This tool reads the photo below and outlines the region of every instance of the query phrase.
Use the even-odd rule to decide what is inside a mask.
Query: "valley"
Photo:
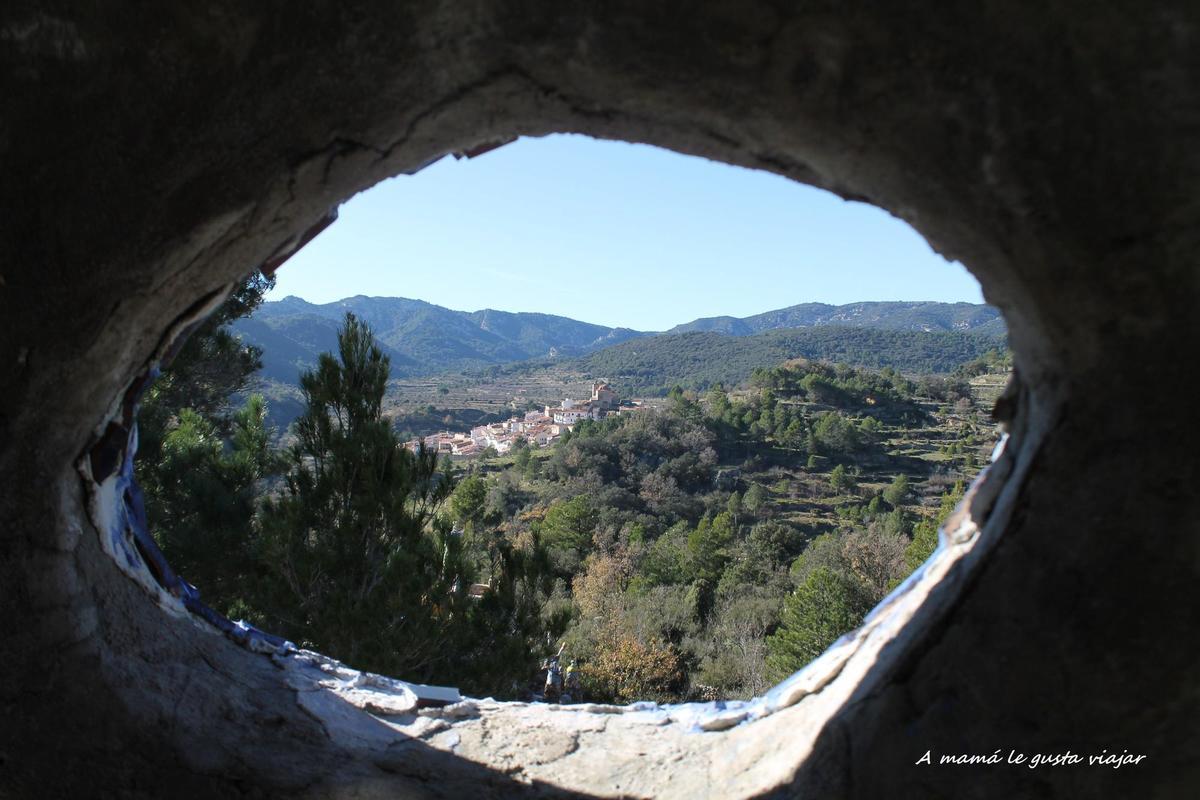
[[[378,672],[450,682],[465,692],[531,700],[556,699],[537,664],[556,649],[577,664],[575,698],[604,702],[707,700],[750,697],[799,668],[849,629],[936,548],[938,525],[985,463],[999,433],[988,414],[1012,367],[992,309],[966,304],[855,304],[845,307],[794,307],[739,321],[699,320],[686,331],[649,335],[539,315],[453,312],[417,302],[358,297],[320,308],[291,298],[244,317],[260,287],[249,286],[243,299],[204,331],[146,397],[139,473],[156,542],[213,608]],[[241,347],[237,370],[218,369],[213,355]],[[189,398],[213,398],[203,407],[188,407]],[[364,584],[391,587],[360,596]],[[769,327],[807,320],[810,327]]]
[[[401,298],[353,298],[317,306],[292,297],[262,304],[252,316],[234,321],[230,330],[261,351],[263,367],[255,376],[253,389],[270,399],[270,421],[282,436],[303,405],[297,383],[300,372],[315,365],[318,353],[334,348],[337,327],[346,311],[353,311],[371,324],[378,344],[393,363],[386,398],[387,414],[396,417],[419,412],[429,407],[467,409],[494,415],[583,394],[593,379],[613,380],[631,397],[662,397],[675,386],[703,391],[714,385],[736,385],[748,379],[754,369],[798,356],[875,368],[891,367],[907,374],[948,373],[962,363],[1004,346],[1002,318],[989,306],[961,303],[860,303],[843,306],[805,304],[738,320],[731,318],[696,320],[660,334],[604,327],[548,315],[486,311],[466,313]]]

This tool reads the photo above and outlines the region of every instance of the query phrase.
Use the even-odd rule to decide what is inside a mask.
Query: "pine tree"
[[[853,489],[855,485],[854,477],[848,473],[844,465],[838,464],[830,474],[830,485],[833,490],[840,493],[849,491]]]
[[[138,450],[134,465],[136,479],[142,490],[149,529],[175,572],[201,590],[203,601],[223,613],[243,614],[250,564],[249,547],[256,496],[265,479],[277,472],[278,463],[270,449],[265,420],[266,409],[261,397],[252,396],[239,411],[233,408],[235,394],[245,391],[260,365],[260,349],[246,345],[229,330],[229,323],[255,310],[274,281],[257,272],[239,285],[222,305],[197,327],[141,399],[138,417]]]
[[[576,573],[592,546],[593,535],[598,521],[597,510],[586,495],[579,495],[569,500],[556,503],[547,511],[539,529],[541,539],[550,553],[555,569],[561,576],[568,577]]]
[[[884,490],[883,495],[884,499],[893,507],[901,505],[907,500],[910,490],[909,480],[905,474],[901,473],[896,476],[888,487]]]
[[[232,423],[231,406],[233,395],[246,390],[252,376],[261,366],[261,349],[246,344],[229,329],[229,323],[252,313],[262,302],[264,293],[273,288],[274,280],[256,272],[240,284],[223,304],[194,330],[140,401],[139,418],[139,450],[136,465],[138,479],[144,490],[151,491],[156,484],[153,474],[164,438],[177,423],[182,409],[191,409],[212,424],[221,436],[228,435]]]
[[[455,520],[466,529],[472,529],[483,519],[488,490],[488,483],[482,478],[475,474],[458,483],[450,499],[450,507]]]
[[[761,484],[753,483],[746,492],[742,501],[742,507],[749,513],[756,516],[765,509],[769,501],[769,497],[766,490]]]
[[[774,680],[780,680],[813,660],[842,635],[859,625],[872,604],[863,586],[851,576],[823,565],[811,572],[803,583],[785,600],[779,627],[767,640],[768,654],[767,663]]]
[[[730,558],[730,547],[733,542],[735,533],[732,517],[728,512],[723,512],[712,518],[704,517],[688,538],[688,551],[691,558],[693,575],[697,579],[713,585],[719,580],[724,569]]]
[[[742,495],[735,490],[730,496],[727,502],[726,509],[732,519],[735,530],[739,523],[739,518],[742,513]]]
[[[264,601],[272,629],[360,668],[415,679],[430,679],[451,655],[441,643],[459,613],[465,613],[471,576],[462,570],[461,543],[435,515],[453,488],[451,478],[441,470],[436,453],[407,451],[380,412],[390,361],[375,345],[369,327],[348,313],[338,337],[338,358],[322,353],[316,369],[300,377],[306,410],[296,423],[297,444],[291,449],[285,491],[264,503],[259,551],[273,578]]]
[[[159,457],[152,468],[153,490],[144,497],[156,540],[173,569],[200,590],[204,602],[223,613],[245,615],[249,598],[245,588],[253,575],[251,547],[255,506],[263,478],[276,472],[278,459],[269,446],[270,437],[265,427],[265,405],[261,397],[255,395],[232,417],[230,442],[224,443],[215,423],[192,409],[182,409],[174,428],[168,432],[159,447]]]
[[[378,348],[367,325],[348,313],[338,337],[338,356],[322,354],[315,369],[300,378],[307,409],[296,423],[297,443],[290,452],[284,492],[263,504],[257,554],[269,574],[261,598],[267,627],[362,669],[391,674],[410,680],[451,682],[473,692],[504,693],[532,670],[544,634],[539,615],[543,599],[550,590],[547,557],[535,538],[531,546],[519,550],[500,536],[487,536],[491,573],[477,576],[465,555],[463,537],[452,532],[448,516],[439,513],[454,489],[453,475],[443,469],[435,452],[406,450],[381,410],[390,361]],[[471,597],[468,591],[477,577],[487,580],[481,596]]]

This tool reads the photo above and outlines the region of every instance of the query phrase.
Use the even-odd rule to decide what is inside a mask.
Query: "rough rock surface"
[[[1196,416],[1182,384],[1199,350],[1200,254],[1200,5],[1149,0],[1136,6],[727,2],[395,2],[75,4],[13,0],[0,9],[0,661],[0,793],[9,796],[487,796],[546,795],[900,797],[1195,797],[1200,790],[1200,649],[1194,646],[1200,579]],[[238,647],[196,620],[168,612],[104,552],[78,466],[178,318],[252,268],[284,252],[339,202],[381,180],[481,143],[560,130],[640,141],[780,174],[888,209],[970,268],[1007,319],[1022,383],[1007,449],[954,529],[955,541],[861,631],[780,691],[772,713],[720,719],[660,710],[572,710],[489,703],[406,717],[398,688],[382,700],[295,687],[275,658]],[[990,753],[997,749],[1047,753],[1131,750],[1148,758],[1130,769],[915,766],[922,753]]]

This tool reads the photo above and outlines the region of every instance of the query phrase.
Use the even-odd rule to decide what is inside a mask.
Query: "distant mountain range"
[[[889,301],[885,302],[861,302],[837,306],[818,303],[806,303],[742,318],[725,316],[702,318],[680,325],[666,332],[671,334],[698,331],[709,331],[736,336],[746,336],[769,330],[833,326],[931,332],[948,331],[996,336],[1006,334],[1006,327],[999,310],[983,304],[959,303]]]
[[[472,312],[456,311],[422,301],[402,298],[365,297],[361,295],[326,304],[313,304],[293,296],[263,304],[251,317],[236,321],[231,327],[247,341],[263,348],[263,378],[295,384],[301,371],[315,365],[319,353],[336,349],[336,335],[347,310],[368,323],[383,351],[390,356],[394,378],[450,371],[460,371],[536,358],[580,355],[646,334],[627,329],[601,326],[547,314],[505,312],[488,309]]]
[[[251,317],[234,322],[233,329],[247,341],[263,348],[263,378],[294,385],[301,371],[314,366],[319,354],[336,348],[336,333],[347,310],[369,323],[382,349],[390,356],[393,377],[407,377],[451,371],[464,371],[534,359],[579,357],[633,339],[661,334],[596,325],[554,315],[483,310],[472,312],[458,311],[412,299],[357,296],[318,305],[293,296],[263,304]],[[1007,332],[998,310],[984,304],[921,302],[864,302],[838,306],[810,303],[741,318],[717,317],[698,319],[671,329],[667,334],[710,332],[740,337],[771,330],[836,326],[901,331],[948,332],[1002,336]]]

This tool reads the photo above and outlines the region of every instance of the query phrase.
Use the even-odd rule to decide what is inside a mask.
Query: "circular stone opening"
[[[208,797],[248,791],[322,793],[681,795],[955,793],[963,777],[915,764],[924,753],[1128,749],[1152,754],[1144,769],[989,773],[985,794],[1148,794],[1195,783],[1195,655],[1170,645],[1194,606],[1197,570],[1185,536],[1146,546],[1142,530],[1189,530],[1197,508],[1178,465],[1194,464],[1195,438],[1166,382],[1199,335],[1187,322],[1198,293],[1189,236],[1196,160],[1180,144],[1195,109],[1186,23],[1153,14],[1096,18],[1082,31],[1065,10],[977,17],[878,9],[849,15],[713,5],[680,16],[656,9],[519,14],[504,5],[467,11],[375,9],[279,19],[240,9],[202,18],[153,9],[123,29],[83,12],[52,17],[22,8],[4,12],[13,131],[5,140],[4,231],[3,308],[11,326],[2,343],[6,395],[0,408],[3,541],[5,708],[31,723],[0,734],[4,780],[17,794],[61,794],[99,785],[124,794],[183,784]],[[386,176],[416,169],[439,153],[551,130],[629,139],[772,171],[892,210],[977,274],[989,299],[1007,312],[1020,377],[1008,444],[950,525],[950,543],[850,641],[774,692],[772,714],[721,732],[698,733],[657,709],[602,713],[510,706],[415,712],[408,732],[387,721],[389,688],[316,662],[302,672],[235,645],[186,616],[168,617],[103,554],[103,532],[129,500],[112,476],[120,474],[125,391],[164,349],[163,333],[184,325],[246,267],[284,254],[337,203]]]
[[[997,337],[900,329],[958,321],[995,327],[995,310],[930,303],[801,305],[748,318],[762,334],[675,333],[670,326],[710,308],[761,312],[764,305],[830,299],[821,292],[887,294],[887,281],[923,296],[970,291],[909,227],[878,212],[787,181],[643,147],[564,137],[511,144],[482,162],[446,158],[417,177],[390,182],[338,209],[338,223],[288,263],[260,308],[261,277],[240,286],[192,337],[143,398],[134,475],[145,496],[145,513],[132,509],[110,541],[120,564],[146,561],[151,577],[181,604],[243,645],[278,649],[285,638],[367,671],[456,688],[468,696],[557,702],[549,661],[562,643],[560,668],[576,679],[563,702],[750,700],[794,672],[851,629],[937,546],[935,507],[967,484],[996,441],[962,459],[945,455],[974,423],[987,424],[990,406],[936,394],[944,378],[923,388],[917,374],[942,373],[1002,343]],[[320,473],[334,492],[338,447],[303,457],[305,479],[287,453],[297,431],[271,446],[270,426],[282,433],[306,411],[295,354],[338,353],[337,331],[348,309],[372,326],[375,341],[392,363],[379,414],[399,433],[406,418],[390,413],[437,402],[413,417],[439,426],[397,435],[415,453],[423,442],[457,478],[455,491],[436,505],[424,536],[440,569],[414,568],[427,590],[385,569],[383,548],[401,546],[402,519],[381,530],[317,510],[320,493],[299,489]],[[514,348],[539,334],[567,354],[500,378],[469,360],[430,361],[430,336],[438,354],[499,340]],[[851,286],[804,284],[804,297],[761,294],[769,266],[799,252],[797,270],[814,262],[861,275]],[[379,277],[380,253],[456,276],[452,287],[431,286],[427,275]],[[388,543],[331,574],[338,539],[369,535]],[[562,307],[559,262],[587,290],[587,306]],[[245,385],[255,360],[227,339],[226,329],[261,347],[263,384]],[[639,267],[603,268],[673,251],[650,286]],[[832,571],[844,591],[830,604],[820,581],[803,577],[817,563]],[[893,315],[864,329],[818,327],[852,313]],[[589,527],[558,534],[539,517],[561,511]],[[634,369],[575,364],[579,357],[639,358]],[[696,262],[731,263],[750,254],[763,265],[699,273]],[[527,281],[505,300],[506,272],[518,262]],[[374,575],[370,597],[404,597],[383,607],[359,595],[364,574]],[[461,404],[497,413],[489,419],[457,423]],[[697,391],[674,401],[656,388],[679,382]],[[837,247],[851,236],[887,241],[891,247]],[[683,281],[713,281],[709,292],[678,296]],[[484,216],[501,198],[511,198],[519,214]],[[614,194],[651,193],[613,214]],[[569,622],[546,621],[547,604],[572,610]],[[871,263],[884,260],[909,268],[895,279]],[[542,400],[533,411],[510,409],[514,396]],[[356,508],[377,495],[373,483],[349,498]],[[760,220],[761,239],[748,246],[745,220]],[[608,377],[606,403],[584,370]],[[453,311],[471,303],[481,294],[494,311]],[[784,601],[800,584],[787,624],[779,624]],[[340,264],[334,288],[319,284],[330,264]],[[410,610],[418,616],[401,631],[388,624]],[[265,406],[242,405],[248,391],[267,395]],[[509,447],[538,471],[512,467]],[[534,241],[546,224],[556,229],[552,243]],[[244,395],[226,406],[217,387]],[[677,370],[700,347],[703,363]],[[893,494],[896,475],[915,483]],[[499,512],[490,497],[511,491]],[[750,361],[768,372],[751,382]],[[504,590],[480,603],[495,581]],[[408,243],[416,231],[433,243]],[[721,370],[725,352],[739,358]]]
[[[208,633],[217,632],[277,670],[276,679],[297,694],[297,708],[319,722],[335,743],[365,738],[387,749],[421,742],[432,749],[502,773],[516,769],[529,779],[556,783],[563,761],[604,764],[602,769],[584,768],[586,786],[619,788],[622,780],[645,795],[659,792],[644,773],[649,764],[661,765],[681,757],[714,759],[720,738],[738,737],[740,754],[726,766],[737,773],[760,761],[765,727],[795,726],[795,719],[779,723],[773,718],[804,703],[826,710],[805,713],[820,716],[846,701],[879,656],[921,609],[931,616],[946,612],[930,594],[953,568],[970,569],[983,552],[978,537],[1017,461],[1004,442],[996,448],[996,467],[982,474],[946,527],[934,557],[891,593],[858,629],[843,637],[813,663],[752,701],[699,702],[662,706],[645,702],[622,706],[587,703],[565,706],[464,698],[453,688],[412,683],[363,672],[241,622],[232,622],[207,606],[192,586],[173,572],[151,537],[131,465],[138,438],[134,419],[139,395],[192,330],[225,298],[221,291],[197,300],[163,337],[145,373],[129,385],[78,467],[89,493],[89,515],[105,551],[177,624],[189,622]],[[712,778],[693,771],[694,778],[672,777],[672,790],[702,791]],[[295,246],[304,244],[337,217],[332,211],[298,237]],[[277,267],[290,252],[276,252],[268,267]],[[840,694],[830,685],[840,677]]]

